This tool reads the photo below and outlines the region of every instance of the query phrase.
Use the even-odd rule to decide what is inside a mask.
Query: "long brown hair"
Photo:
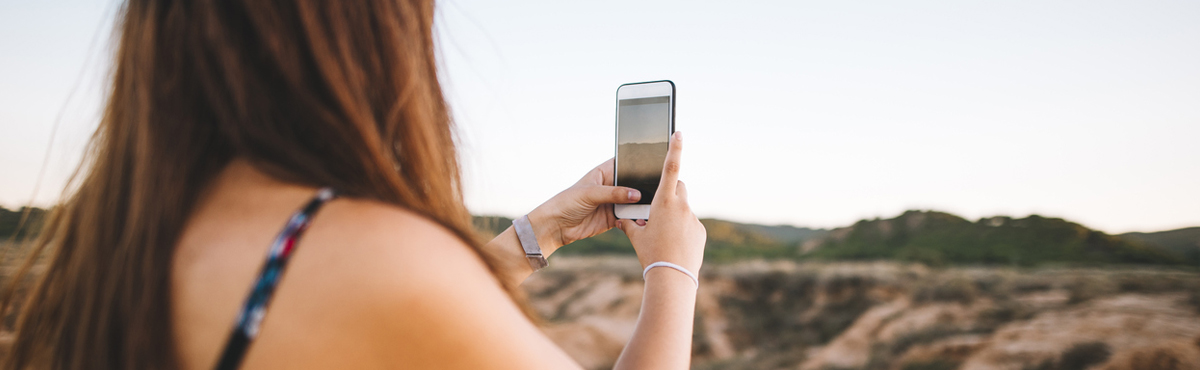
[[[204,186],[234,158],[246,158],[259,169],[285,181],[314,186],[332,186],[345,195],[400,205],[438,222],[479,250],[461,194],[452,123],[439,86],[433,33],[434,7],[431,0],[355,1],[251,0],[130,0],[121,9],[119,42],[107,105],[77,179],[78,184],[49,217],[27,263],[16,279],[36,274],[15,322],[15,339],[4,368],[43,367],[76,369],[171,368],[178,366],[172,340],[169,268],[180,233]],[[44,273],[30,274],[30,267],[40,255],[46,260]],[[4,302],[5,313],[12,310],[14,290],[10,288]]]

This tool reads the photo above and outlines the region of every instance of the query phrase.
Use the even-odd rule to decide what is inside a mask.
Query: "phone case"
[[[675,133],[675,120],[677,115],[676,104],[678,96],[675,84],[670,80],[657,80],[655,81],[649,81],[623,84],[619,86],[615,94],[616,98],[615,100],[619,102],[620,98],[620,89],[625,86],[665,82],[669,84],[671,89],[670,96],[672,97],[668,108],[670,112],[668,116],[668,138]],[[617,158],[617,152],[619,145],[619,136],[618,118],[620,106],[617,103],[614,113],[614,158]],[[614,185],[617,185],[619,179],[617,177],[619,164],[619,160],[614,160],[613,171]],[[614,210],[614,216],[616,212],[616,207],[627,206],[625,205],[615,205]]]

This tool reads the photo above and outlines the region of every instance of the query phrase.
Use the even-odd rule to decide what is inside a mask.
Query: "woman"
[[[453,368],[565,369],[578,367],[525,316],[516,286],[533,272],[512,229],[486,244],[477,243],[462,200],[450,120],[438,83],[432,30],[433,4],[425,0],[321,2],[298,1],[180,1],[130,0],[123,10],[111,93],[77,182],[50,219],[22,276],[41,254],[46,265],[16,311],[15,341],[5,362],[6,368],[213,368]],[[696,285],[683,271],[698,272],[705,240],[704,229],[688,208],[684,184],[677,182],[682,136],[672,138],[662,184],[652,206],[653,222],[615,220],[609,204],[637,201],[636,191],[611,186],[611,163],[605,163],[528,215],[543,253],[618,225],[630,238],[643,265],[670,261],[683,269],[648,269],[643,306],[633,338],[616,364],[620,368],[687,368]]]

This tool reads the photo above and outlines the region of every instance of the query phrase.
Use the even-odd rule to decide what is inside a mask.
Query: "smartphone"
[[[614,185],[638,189],[642,196],[636,204],[614,204],[614,215],[620,219],[649,219],[651,203],[659,184],[668,149],[668,142],[675,129],[674,120],[676,90],[672,80],[622,84],[617,90],[616,136],[614,170]]]

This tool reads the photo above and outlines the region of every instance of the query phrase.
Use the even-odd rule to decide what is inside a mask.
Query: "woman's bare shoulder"
[[[354,199],[338,199],[325,206],[313,220],[313,225],[305,241],[321,249],[327,264],[334,261],[342,262],[328,267],[344,269],[335,272],[346,274],[350,279],[367,279],[373,282],[389,282],[405,285],[447,275],[484,280],[482,282],[494,281],[486,265],[478,253],[452,231],[431,219],[405,208],[374,201]]]
[[[479,254],[448,229],[429,219],[403,208],[363,200],[339,199],[320,211],[295,256],[296,272],[320,275],[321,279],[301,278],[306,284],[318,285],[305,290],[310,294],[298,293],[307,304],[330,307],[338,311],[316,315],[340,322],[327,336],[376,348],[378,358],[391,358],[407,366],[472,367],[485,366],[513,354],[498,353],[506,346],[494,344],[522,337],[523,345],[558,354],[558,360],[569,362],[524,316],[491,273]]]

